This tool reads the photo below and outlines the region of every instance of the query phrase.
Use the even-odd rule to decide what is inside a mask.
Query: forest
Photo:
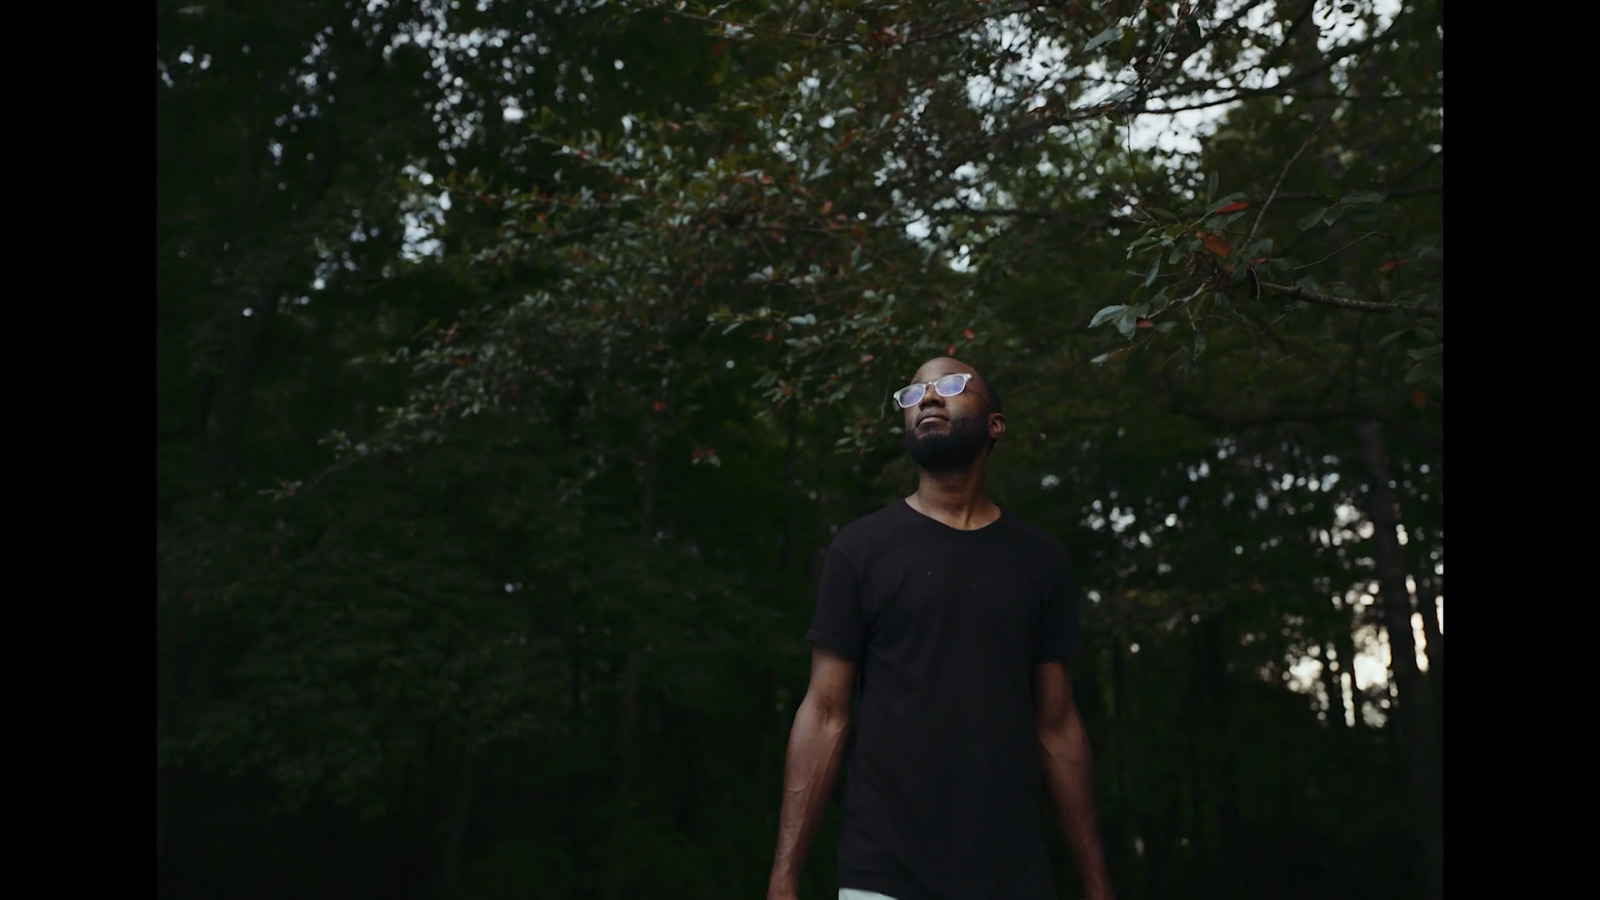
[[[1443,0],[916,0],[673,0],[157,0],[156,152],[157,568],[156,811],[158,894],[174,898],[695,898],[761,896],[771,866],[788,730],[807,683],[816,578],[834,532],[916,488],[890,395],[928,358],[950,354],[974,365],[1003,395],[1009,429],[988,463],[991,496],[1068,547],[1079,583],[1085,649],[1071,673],[1094,751],[1100,829],[1119,898],[1443,898]],[[835,804],[806,865],[802,896],[834,898]],[[1060,897],[1080,896],[1072,859],[1051,831]]]

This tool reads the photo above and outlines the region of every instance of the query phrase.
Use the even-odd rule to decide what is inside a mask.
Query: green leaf
[[[1101,365],[1112,355],[1110,351],[1096,356],[1090,360],[1093,365]]]
[[[1157,324],[1155,327],[1156,332],[1162,334],[1168,334],[1176,327],[1176,323],[1172,321],[1168,321]]]
[[[1196,331],[1191,342],[1191,360],[1197,360],[1206,348],[1207,342],[1203,332]]]
[[[1101,46],[1114,39],[1120,34],[1121,30],[1120,26],[1113,26],[1100,33],[1090,40],[1083,48],[1084,52],[1091,51]]]
[[[1219,176],[1217,172],[1213,172],[1207,177],[1206,188],[1206,201],[1209,207],[1212,203],[1219,185]]]
[[[1240,218],[1245,214],[1244,210],[1228,214],[1208,222],[1208,230],[1215,231],[1220,231]]]
[[[1143,286],[1147,287],[1151,285],[1159,275],[1162,261],[1159,255],[1157,256],[1143,282]]]
[[[1139,315],[1130,309],[1122,314],[1116,321],[1116,326],[1119,332],[1127,339],[1132,340]]]
[[[1093,328],[1102,324],[1112,317],[1120,314],[1129,308],[1124,304],[1119,304],[1102,308],[1094,315],[1088,327]]]
[[[1128,29],[1123,34],[1117,50],[1117,58],[1125,63],[1132,59],[1134,50],[1138,43],[1138,33],[1132,29]],[[1124,89],[1117,97],[1113,97],[1111,102],[1120,102],[1127,97],[1119,96],[1125,94],[1129,96],[1133,93],[1133,89]]]
[[[1396,331],[1389,334],[1380,339],[1378,346],[1385,346],[1412,330],[1408,328]]]
[[[1317,226],[1322,220],[1325,213],[1329,210],[1323,209],[1318,209],[1301,218],[1298,224],[1299,230],[1304,231]]]

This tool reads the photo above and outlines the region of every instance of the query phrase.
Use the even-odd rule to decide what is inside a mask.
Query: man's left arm
[[[1072,694],[1069,673],[1064,662],[1054,661],[1038,666],[1036,696],[1037,729],[1045,778],[1052,803],[1083,881],[1088,900],[1113,900],[1099,836],[1094,802],[1090,746]]]

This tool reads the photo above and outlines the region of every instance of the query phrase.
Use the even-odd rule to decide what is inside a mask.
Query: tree
[[[306,893],[391,870],[448,894],[703,895],[761,878],[786,723],[801,693],[814,561],[836,527],[902,492],[909,476],[882,404],[922,357],[953,351],[1002,384],[1012,420],[994,486],[1003,504],[1064,537],[1081,567],[1091,651],[1078,675],[1102,757],[1113,868],[1131,896],[1415,894],[1413,857],[1437,851],[1438,694],[1442,691],[1440,452],[1442,297],[1438,285],[1439,7],[1299,4],[826,4],[799,0],[774,5],[402,3],[158,9],[158,774],[182,878],[204,876],[199,848],[275,804],[274,829],[375,848],[280,871],[257,855],[261,890]],[[1182,106],[1220,111],[1194,149],[1162,143]],[[1397,663],[1387,682],[1357,682],[1353,663],[1383,634]],[[1413,615],[1422,618],[1428,672],[1406,667]]]

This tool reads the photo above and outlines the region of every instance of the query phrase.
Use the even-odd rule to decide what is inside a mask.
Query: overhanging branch
[[[1442,319],[1442,312],[1437,309],[1407,306],[1399,304],[1359,300],[1310,290],[1294,285],[1286,285],[1263,281],[1259,283],[1262,289],[1278,295],[1327,306],[1365,312],[1402,312],[1435,319]]]

